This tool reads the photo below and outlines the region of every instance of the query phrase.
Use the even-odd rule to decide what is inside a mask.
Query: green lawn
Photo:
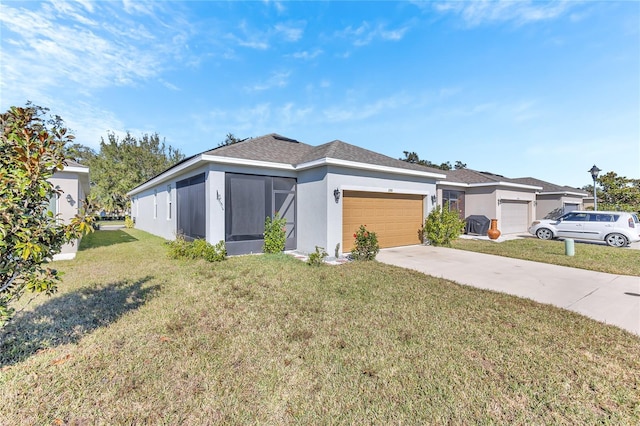
[[[640,420],[640,338],[631,334],[566,311],[501,294],[470,288],[376,262],[314,267],[284,255],[234,257],[220,264],[168,260],[162,240],[137,230],[99,231],[85,238],[76,260],[56,263],[66,274],[58,295],[38,298],[0,334],[0,424],[436,424],[502,423],[533,424],[638,424]]]
[[[574,246],[575,256],[565,256],[565,242],[556,240],[548,241],[532,238],[526,238],[504,241],[499,243],[486,240],[463,239],[459,238],[452,243],[453,248],[540,262],[616,274],[640,276],[640,250],[610,247],[598,244],[575,242]]]

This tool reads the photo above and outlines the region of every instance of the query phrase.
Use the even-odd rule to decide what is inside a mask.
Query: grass
[[[617,248],[604,245],[575,242],[575,256],[566,256],[564,242],[555,240],[550,241],[540,240],[536,238],[526,238],[503,241],[499,243],[483,240],[463,239],[459,238],[452,243],[453,248],[490,254],[534,261],[622,275],[640,276],[640,251],[628,248]]]
[[[84,238],[77,259],[57,264],[67,275],[58,295],[40,298],[3,330],[0,342],[0,424],[425,424],[440,423],[596,424],[637,424],[640,420],[640,338],[617,328],[601,324],[576,314],[515,297],[456,285],[448,281],[374,262],[314,268],[285,255],[235,257],[221,263],[168,260],[162,240],[137,230],[99,231]]]

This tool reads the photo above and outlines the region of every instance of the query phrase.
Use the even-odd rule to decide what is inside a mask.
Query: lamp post
[[[594,164],[592,168],[589,171],[591,174],[593,180],[593,184],[594,204],[594,211],[598,211],[597,204],[596,181],[599,173],[601,170]]]

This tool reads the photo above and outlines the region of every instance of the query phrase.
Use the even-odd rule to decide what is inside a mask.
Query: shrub
[[[360,225],[359,229],[354,233],[355,245],[351,252],[351,255],[354,260],[374,260],[379,250],[376,232],[366,230],[366,225]]]
[[[212,245],[203,239],[197,239],[192,242],[189,242],[185,240],[184,236],[178,235],[175,240],[167,243],[169,248],[168,255],[172,258],[177,259],[181,258],[196,259],[201,258],[210,262],[216,262],[226,260],[226,249],[224,241],[220,241],[216,245]]]
[[[423,233],[430,244],[436,246],[451,246],[451,242],[460,236],[464,229],[464,221],[460,219],[457,211],[441,206],[435,206],[425,221]]]
[[[129,229],[135,228],[134,227],[134,222],[130,216],[126,216],[125,219],[125,227]]]
[[[325,250],[324,248],[317,246],[315,248],[315,252],[310,254],[308,259],[307,264],[313,266],[320,266],[324,264],[324,258],[329,255],[328,254]]]
[[[264,239],[263,250],[264,253],[278,253],[283,252],[285,248],[286,232],[286,219],[279,217],[279,213],[277,211],[273,218],[267,217],[265,221]]]

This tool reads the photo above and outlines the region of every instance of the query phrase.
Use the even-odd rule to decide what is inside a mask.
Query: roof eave
[[[533,190],[542,190],[542,187],[501,181],[499,182],[468,183],[461,182],[439,181],[438,184],[443,185],[455,186],[471,188],[480,187],[489,187],[493,186],[500,187],[506,187],[522,189]]]
[[[338,166],[355,169],[375,171],[412,176],[428,177],[434,179],[445,178],[446,175],[437,173],[386,166],[357,162],[326,157],[308,162],[299,164],[296,166],[296,170],[304,170],[324,166]]]
[[[587,197],[588,195],[589,194],[583,193],[574,192],[566,191],[551,191],[545,192],[547,191],[544,191],[540,192],[540,195],[569,195],[581,197]]]

